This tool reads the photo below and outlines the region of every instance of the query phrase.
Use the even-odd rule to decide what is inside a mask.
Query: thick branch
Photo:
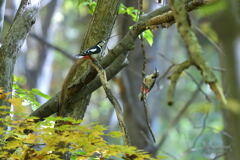
[[[89,101],[91,96],[91,93],[86,94],[83,98],[73,102],[73,101],[68,100],[73,96],[94,78],[95,78],[97,73],[89,64],[90,61],[86,61],[81,59],[77,61],[71,68],[69,72],[66,77],[62,87],[62,91],[61,95],[60,102],[59,116],[70,116],[78,119],[82,118],[84,114]],[[82,44],[81,50],[84,50],[94,45],[98,42],[102,40],[106,40],[110,35],[116,19],[120,2],[120,0],[111,0],[113,1],[105,0],[98,0],[96,8],[93,16],[89,25],[89,27],[84,39],[83,46]]]
[[[32,26],[35,22],[37,13],[38,13],[39,7],[39,3],[35,2],[32,3],[32,0],[23,0],[11,26],[6,36],[7,37],[4,37],[3,45],[2,45],[1,49],[3,52],[3,54],[9,56],[7,57],[12,57],[15,59],[20,50],[23,43]]]
[[[137,38],[139,34],[149,27],[148,25],[155,25],[165,23],[169,23],[173,18],[173,13],[167,9],[163,10],[164,9],[158,9],[160,16],[159,14],[158,18],[154,17],[154,22],[152,17],[152,13],[150,13],[132,27],[132,28],[124,37],[108,54],[100,63],[103,68],[107,67],[106,72],[107,75],[111,75],[111,78],[121,70],[119,67],[113,68],[110,67],[116,66],[117,62],[122,62],[123,60],[119,61],[124,57],[126,57],[127,53],[134,48],[134,43]],[[88,73],[92,73],[93,80],[89,81],[88,82],[84,81],[84,85],[83,87],[79,89],[77,93],[70,97],[69,101],[76,102],[83,95],[85,95],[91,93],[96,89],[101,86],[101,83],[98,77],[94,76],[98,73],[91,71]],[[45,104],[39,108],[39,109],[32,113],[32,116],[42,117],[40,118],[46,117],[54,113],[55,112],[47,112],[50,111],[56,111],[55,106],[58,102],[58,100],[55,95],[52,99],[51,99]],[[193,1],[192,3],[188,3],[187,5],[190,11],[200,6],[206,4],[207,1],[201,1],[201,3],[198,3]],[[189,5],[195,3],[199,4],[197,5]],[[39,114],[44,112],[44,115]],[[85,89],[87,85],[88,89]],[[92,70],[94,70],[93,67]],[[165,12],[168,11],[170,12]]]
[[[201,47],[196,36],[192,30],[187,13],[186,9],[183,3],[183,0],[170,0],[171,4],[171,8],[172,8],[175,20],[176,20],[178,32],[179,32],[185,43],[188,51],[189,56],[189,60],[191,64],[196,66],[197,68],[201,73],[204,80],[210,87],[215,94],[218,99],[224,104],[226,104],[226,100],[222,91],[218,85],[217,83],[217,79],[215,75],[211,69],[207,64],[206,60],[201,56],[203,52]]]
[[[59,92],[52,98],[31,114],[31,116],[35,116],[40,118],[44,118],[57,112],[57,107],[59,102],[59,98],[61,94],[61,92]],[[106,70],[105,68],[107,79],[109,80],[113,78],[117,73],[125,67],[128,63],[125,59],[126,57],[123,55],[122,55],[116,59]],[[100,78],[101,77],[97,76],[88,84],[84,87],[82,88],[80,92],[70,99],[70,101],[76,101],[84,97],[84,95],[91,93],[100,87],[101,87],[101,83]]]

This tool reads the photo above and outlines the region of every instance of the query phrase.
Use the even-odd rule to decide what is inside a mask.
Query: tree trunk
[[[123,84],[121,92],[121,96],[124,108],[124,118],[127,128],[130,140],[131,145],[135,146],[146,151],[150,153],[154,153],[155,151],[154,143],[153,143],[151,135],[148,128],[145,116],[143,105],[139,100],[138,96],[142,80],[141,74],[142,72],[143,57],[142,52],[140,45],[140,41],[138,41],[135,48],[129,55],[129,61],[132,61],[123,72],[121,80]],[[130,25],[132,25],[132,19],[125,20],[123,16],[122,22],[120,22],[122,26],[120,27],[121,31],[120,30],[120,35],[125,35],[127,32]],[[126,6],[128,7],[133,6],[138,9],[138,1],[126,1]],[[148,50],[147,44],[144,50]]]
[[[32,26],[35,22],[35,19],[39,8],[39,4],[35,2],[33,5],[30,0],[22,0],[21,4],[15,17],[14,21],[9,30],[7,34],[4,38],[4,40],[0,49],[0,87],[1,87],[7,92],[11,92],[12,88],[12,76],[16,59],[19,53],[24,41]],[[7,103],[2,101],[1,100],[0,105],[3,105]]]
[[[225,0],[228,5],[225,11],[220,14],[217,19],[214,20],[214,27],[218,35],[224,51],[225,55],[222,55],[221,60],[222,67],[226,69],[222,76],[224,89],[228,100],[234,100],[238,105],[238,112],[234,112],[226,107],[226,109],[222,109],[222,112],[224,120],[225,128],[225,132],[229,134],[229,136],[223,136],[225,146],[230,146],[229,150],[227,150],[226,157],[225,155],[226,160],[235,160],[239,159],[240,155],[239,149],[240,147],[240,141],[239,137],[240,131],[240,116],[239,112],[240,104],[240,82],[237,76],[239,73],[239,68],[237,67],[240,60],[238,56],[240,52],[239,47],[237,51],[237,45],[239,46],[239,31],[240,25],[237,21],[235,16],[239,16],[239,11],[237,15],[234,11],[235,11],[234,6],[237,6],[237,2]],[[223,20],[224,18],[224,24]]]
[[[88,104],[91,96],[91,94],[85,95],[75,103],[67,101],[67,99],[77,92],[81,88],[94,78],[90,73],[91,69],[90,64],[86,61],[78,60],[71,68],[63,84],[62,92],[61,96],[60,105],[60,110],[59,115],[64,117],[69,116],[78,119],[82,119],[86,110]],[[98,0],[97,4],[96,9],[93,16],[91,21],[82,46],[81,51],[96,44],[98,42],[102,40],[106,40],[110,35],[117,16],[119,6],[120,2],[119,0],[111,0],[113,1],[105,0]],[[92,74],[95,75],[96,71]]]

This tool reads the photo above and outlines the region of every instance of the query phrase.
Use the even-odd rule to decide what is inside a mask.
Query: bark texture
[[[153,12],[150,13],[137,23],[133,25],[133,27],[128,32],[113,49],[109,51],[108,55],[99,63],[105,68],[108,78],[112,78],[116,74],[123,68],[124,64],[124,60],[128,52],[134,48],[134,43],[140,33],[141,33],[150,26],[154,25],[158,25],[168,23],[172,23],[174,19],[173,20],[173,15],[168,6],[154,11],[154,15],[157,11],[158,14],[155,16],[153,16]],[[102,85],[98,76],[96,76],[96,71],[92,68],[85,80],[78,83],[79,87],[73,95],[67,101],[73,104],[80,100],[87,95],[91,94],[91,93]],[[58,93],[57,95],[44,104],[30,115],[35,116],[42,118],[49,116],[57,111],[58,111],[58,104],[60,99],[59,96],[62,93]],[[190,11],[209,2],[207,1],[192,1],[186,4],[187,11]],[[67,109],[69,109],[69,113],[72,112],[71,106],[64,111],[66,113]],[[80,110],[86,110],[85,106]],[[93,25],[98,27],[98,31],[100,27],[97,25]]]
[[[119,81],[120,93],[124,108],[124,119],[126,124],[131,145],[132,145],[149,152],[149,153],[153,153],[155,151],[154,146],[151,135],[149,134],[147,125],[144,113],[144,109],[138,97],[139,92],[139,88],[141,84],[141,71],[142,67],[141,66],[143,62],[143,57],[141,53],[141,49],[139,41],[134,45],[136,46],[134,50],[129,53],[129,61],[131,62],[122,73],[121,80]],[[126,20],[123,17],[121,24],[120,31],[120,35],[125,35],[128,31],[129,26],[131,26],[133,22],[131,19]],[[137,1],[126,1],[125,5],[128,7],[133,6],[138,9]]]
[[[70,101],[69,99],[74,95],[82,88],[93,79],[94,79],[97,73],[89,64],[90,60],[84,60],[80,59],[72,66],[63,84],[60,101],[59,115],[64,117],[69,116],[78,119],[82,119],[83,117],[91,96],[91,93],[86,94],[81,98],[76,101]],[[101,40],[106,40],[110,35],[117,16],[119,4],[120,4],[120,0],[115,0],[111,1],[107,0],[98,0],[95,12],[89,25],[89,27],[84,40],[81,50],[82,51],[94,45]]]
[[[0,87],[2,87],[5,91],[10,92],[12,89],[12,77],[14,66],[16,61],[16,57],[17,57],[24,42],[26,38],[26,37],[35,21],[39,8],[39,4],[35,1],[29,0],[22,0],[21,4],[19,8],[12,24],[6,36],[4,37],[2,45],[0,49]],[[4,104],[4,102],[0,102],[0,106]]]

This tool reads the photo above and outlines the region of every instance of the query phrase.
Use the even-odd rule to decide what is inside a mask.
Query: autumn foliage
[[[9,112],[9,106],[1,106],[1,118],[2,126],[0,126],[0,159],[15,159],[13,160],[28,159],[34,160],[41,159],[53,159],[55,160],[64,158],[64,156],[69,156],[71,160],[90,159],[127,159],[129,160],[134,159],[138,160],[147,159],[152,159],[149,154],[138,150],[135,147],[122,145],[110,144],[104,139],[111,138],[120,138],[123,133],[116,131],[106,133],[106,127],[97,124],[93,124],[88,126],[80,125],[82,121],[80,120],[75,120],[71,118],[64,118],[52,116],[40,121],[40,120],[34,117],[28,117],[19,112],[17,113]],[[7,101],[16,108],[20,108],[24,107],[22,102],[25,100],[17,97],[7,98],[10,93],[4,93],[1,88],[0,93],[0,101]],[[19,120],[15,120],[10,116],[3,116],[8,114],[9,115],[20,115],[25,118]],[[55,125],[57,121],[69,122],[62,125]]]

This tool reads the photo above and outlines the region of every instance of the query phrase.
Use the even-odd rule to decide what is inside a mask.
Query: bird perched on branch
[[[157,78],[159,75],[159,73],[157,69],[155,69],[155,72],[151,74],[145,76],[142,83],[141,90],[139,96],[140,101],[142,101],[147,98],[147,97],[149,93],[153,87],[155,83]]]
[[[91,47],[80,53],[75,56],[75,58],[76,58],[78,59],[83,57],[88,58],[90,55],[97,54],[101,53],[106,42],[106,41],[103,40],[103,41],[98,42],[96,45]]]

